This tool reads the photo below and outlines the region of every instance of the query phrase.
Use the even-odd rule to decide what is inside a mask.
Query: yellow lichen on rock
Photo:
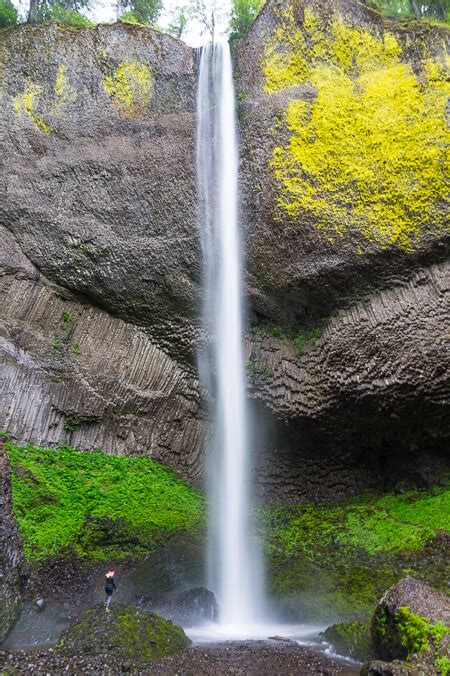
[[[54,91],[56,99],[56,107],[61,108],[76,101],[77,95],[74,87],[69,84],[65,71],[65,64],[61,63],[58,69],[54,87]]]
[[[423,62],[423,77],[416,77],[410,65],[400,62],[401,49],[395,37],[388,33],[377,37],[362,29],[347,26],[335,15],[328,33],[307,7],[303,27],[297,26],[289,9],[269,41],[263,63],[266,90],[270,92],[307,81],[316,86],[317,95],[314,101],[290,100],[285,113],[285,123],[291,138],[284,146],[275,147],[271,164],[279,187],[278,202],[281,212],[296,218],[301,217],[324,232],[327,239],[355,233],[382,248],[394,245],[410,251],[426,232],[437,234],[446,227],[443,205],[447,192],[445,171],[447,131],[444,112],[448,93],[444,66],[431,58]]]
[[[19,115],[28,115],[32,120],[37,128],[42,132],[48,134],[51,130],[49,125],[44,120],[36,111],[36,107],[43,88],[29,80],[24,91],[24,92],[15,96],[14,101],[14,108]]]
[[[110,95],[112,102],[118,109],[121,115],[132,118],[136,118],[143,117],[148,109],[149,102],[153,92],[154,80],[149,68],[145,63],[139,62],[124,62],[117,67],[113,75],[106,77],[103,81],[103,86],[106,92]]]

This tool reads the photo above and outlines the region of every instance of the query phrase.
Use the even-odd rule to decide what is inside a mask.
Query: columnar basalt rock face
[[[143,330],[110,315],[46,280],[22,253],[8,232],[4,230],[5,258],[2,262],[1,290],[3,301],[0,319],[2,352],[2,397],[1,414],[3,423],[16,438],[44,445],[68,444],[84,449],[102,448],[109,453],[143,453],[174,466],[185,476],[195,479],[201,474],[201,457],[203,426],[198,382],[192,368],[181,365],[154,345]]]
[[[440,456],[437,467],[445,467],[445,447],[449,432],[448,393],[449,389],[448,344],[449,271],[447,264],[439,264],[419,273],[407,284],[375,294],[366,304],[360,304],[331,318],[326,326],[295,336],[274,337],[267,329],[255,330],[247,348],[249,377],[253,395],[285,422],[276,427],[277,462],[263,458],[259,472],[266,493],[276,494],[278,485],[282,485],[281,499],[294,498],[303,492],[323,499],[331,494],[344,496],[356,491],[358,485],[367,487],[381,481],[410,476],[420,483],[427,484],[427,474],[432,466],[433,450]],[[279,327],[270,326],[269,331],[278,333]]]
[[[19,614],[21,606],[21,597],[20,593],[21,581],[20,575],[25,573],[24,567],[21,541],[12,511],[12,501],[10,467],[6,451],[2,442],[0,440],[0,600],[0,644],[16,620]]]

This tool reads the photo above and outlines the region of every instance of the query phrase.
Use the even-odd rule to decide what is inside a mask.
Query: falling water
[[[210,515],[209,554],[210,584],[220,599],[220,624],[235,627],[247,627],[259,620],[259,606],[261,598],[257,556],[250,535],[249,449],[245,392],[245,374],[242,339],[242,247],[238,226],[238,157],[234,92],[230,52],[227,44],[215,44],[202,47],[197,102],[198,123],[197,130],[197,161],[199,204],[199,219],[204,261],[204,328],[212,338],[209,354],[205,349],[200,355],[200,372],[214,402],[214,432],[209,451],[209,495],[211,507]]]

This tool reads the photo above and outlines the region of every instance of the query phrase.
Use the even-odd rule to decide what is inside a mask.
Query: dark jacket
[[[110,577],[105,576],[105,591],[108,595],[113,593],[113,590],[117,589],[115,581],[114,576],[108,576]]]

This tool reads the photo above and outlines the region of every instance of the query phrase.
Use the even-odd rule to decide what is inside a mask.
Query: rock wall
[[[359,304],[332,317],[326,326],[317,327],[316,332],[272,336],[280,327],[256,328],[248,345],[248,372],[253,396],[265,405],[261,416],[269,417],[268,408],[279,422],[272,428],[272,437],[265,431],[262,437],[270,439],[267,450],[275,448],[277,453],[261,454],[260,483],[271,494],[282,500],[297,499],[301,495],[323,499],[332,495],[344,497],[365,487],[394,483],[400,478],[423,486],[431,484],[448,465],[447,440],[450,433],[448,356],[449,352],[448,315],[450,288],[448,263],[433,266],[416,274],[409,282],[373,296],[364,304]]]
[[[0,321],[2,353],[2,388],[1,417],[6,427],[15,437],[43,445],[69,444],[84,449],[101,449],[115,454],[143,453],[177,468],[184,475],[194,480],[200,476],[203,425],[198,382],[192,368],[181,365],[154,345],[143,330],[108,314],[65,289],[49,282],[23,254],[8,231],[2,231],[5,256],[0,262],[0,287],[3,300]]]
[[[1,601],[0,608],[0,644],[18,617],[21,609],[21,596],[20,592],[21,582],[21,574],[25,573],[22,552],[22,546],[16,523],[12,511],[12,505],[10,467],[7,454],[2,442],[0,440],[0,597]]]
[[[24,252],[47,278],[88,297],[91,301],[124,320],[147,328],[157,342],[182,359],[191,354],[196,331],[191,320],[196,311],[196,292],[199,264],[196,224],[195,151],[195,99],[196,81],[193,50],[176,39],[149,29],[123,24],[93,28],[77,28],[55,24],[34,26],[25,25],[4,32],[0,52],[3,74],[2,116],[7,132],[2,154],[7,185],[1,222],[11,231]]]
[[[445,213],[446,66],[445,60],[450,31],[419,22],[389,22],[363,4],[352,0],[319,3],[313,0],[269,1],[236,50],[236,70],[240,115],[242,200],[244,221],[248,232],[247,245],[249,288],[256,315],[285,323],[302,321],[334,312],[337,307],[350,306],[379,287],[396,285],[418,268],[448,257],[449,231]]]
[[[247,291],[251,320],[247,343],[247,365],[256,418],[255,449],[261,493],[276,500],[345,497],[369,485],[408,477],[426,485],[441,467],[448,436],[448,230],[444,219],[443,170],[445,103],[442,61],[448,30],[423,24],[388,22],[372,10],[350,0],[277,2],[269,1],[235,53],[241,139],[242,220],[247,242]],[[68,443],[83,449],[103,448],[108,453],[146,453],[172,465],[186,477],[197,481],[203,474],[204,408],[195,370],[195,349],[203,338],[199,325],[201,256],[196,221],[195,150],[196,53],[181,42],[147,28],[123,25],[76,28],[55,25],[23,26],[5,31],[0,49],[6,134],[4,161],[7,188],[1,211],[6,254],[2,269],[2,425],[20,439],[43,444]]]

